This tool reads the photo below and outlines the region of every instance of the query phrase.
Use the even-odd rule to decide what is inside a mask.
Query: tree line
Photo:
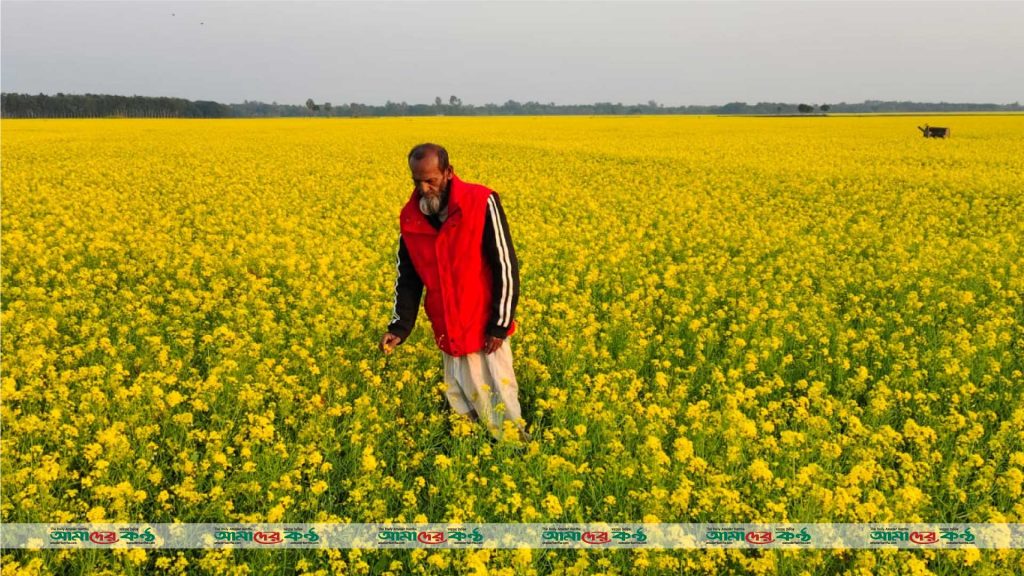
[[[60,93],[56,95],[4,93],[0,95],[0,114],[6,118],[85,118],[118,117],[179,118],[215,118],[230,117],[234,115],[229,106],[213,101],[192,101],[180,98],[107,95],[88,94],[72,95]]]
[[[316,103],[311,97],[304,105],[269,103],[245,100],[242,104],[226,104],[210,101],[192,101],[180,98],[86,94],[74,95],[60,93],[56,95],[4,93],[0,95],[0,115],[6,118],[91,118],[114,117],[149,118],[245,118],[268,117],[374,117],[446,115],[453,116],[575,115],[686,114],[711,115],[804,115],[834,113],[980,112],[1024,111],[1019,102],[1004,105],[985,103],[931,103],[869,100],[859,103],[812,104],[804,103],[760,102],[752,104],[733,102],[722,105],[665,106],[653,100],[640,104],[601,102],[590,104],[563,104],[508,100],[503,104],[471,105],[452,94],[446,101],[439,96],[430,104],[413,104],[389,101],[382,105],[351,103],[334,105],[329,102]]]

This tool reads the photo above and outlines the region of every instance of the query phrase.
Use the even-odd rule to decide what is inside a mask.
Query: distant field
[[[627,522],[1024,522],[1024,116],[1018,115],[791,118],[658,117],[231,120],[3,120],[2,125],[2,520],[6,522],[379,522]],[[412,336],[385,365],[375,346],[390,317],[399,210],[412,190],[404,154],[422,140],[447,145],[459,176],[499,191],[521,263],[522,294],[513,346],[524,414],[535,440],[524,453],[489,442],[487,431],[451,425],[445,415],[440,357],[423,312]],[[1024,563],[1021,550],[748,552],[742,551],[348,551],[274,553],[138,550],[131,553],[5,553],[3,575],[32,565],[43,573],[287,573],[321,569],[359,573],[595,573],[915,574],[1008,573]],[[924,139],[916,125],[951,126],[951,139]]]

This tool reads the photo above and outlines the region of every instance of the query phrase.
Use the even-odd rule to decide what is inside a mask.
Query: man
[[[456,176],[444,147],[428,143],[415,146],[407,156],[415,188],[400,214],[400,230],[393,316],[379,347],[387,353],[406,340],[415,325],[421,295],[426,288],[424,304],[438,347],[442,350],[447,401],[454,412],[483,422],[494,437],[502,440],[506,429],[516,431],[519,440],[529,440],[521,413],[508,338],[516,331],[515,312],[519,295],[518,263],[498,194],[481,185],[464,182]]]

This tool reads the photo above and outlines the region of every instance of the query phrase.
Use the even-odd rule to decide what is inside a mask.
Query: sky
[[[246,100],[300,104],[311,98],[317,102],[382,104],[386,102],[430,103],[456,94],[465,104],[503,103],[510,100],[565,104],[656,101],[669,106],[771,101],[814,104],[887,100],[1006,103],[1024,100],[1024,2],[548,2],[312,2],[308,1],[68,2],[1,0],[0,5],[0,90],[27,93],[94,93],[177,97],[234,103]]]

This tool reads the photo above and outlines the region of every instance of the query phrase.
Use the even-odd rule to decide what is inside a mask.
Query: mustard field
[[[680,522],[1024,522],[1024,116],[980,116],[763,118],[689,117],[309,119],[285,120],[3,120],[2,127],[2,433],[2,522],[487,522],[491,523]],[[440,357],[423,310],[411,338],[387,358],[375,348],[391,316],[399,211],[413,189],[405,154],[424,140],[447,146],[457,175],[499,192],[520,262],[522,294],[511,341],[523,412],[533,439],[527,446],[492,442],[487,431],[448,416]],[[957,550],[322,550],[161,550],[3,551],[2,574],[729,574],[1009,574],[1024,567],[1022,550]],[[916,126],[951,126],[950,139],[923,139]]]

